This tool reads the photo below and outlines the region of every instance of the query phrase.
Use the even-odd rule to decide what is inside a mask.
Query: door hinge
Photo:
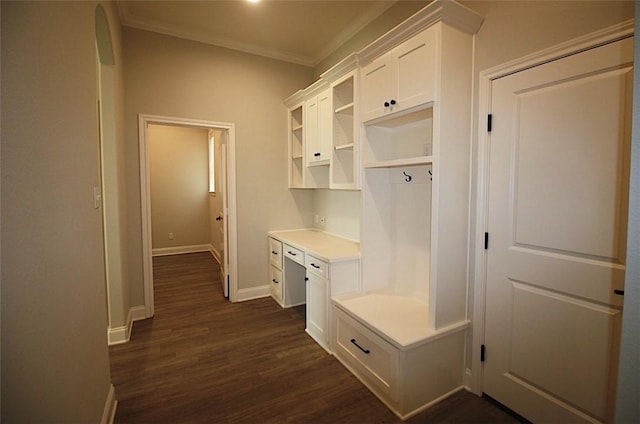
[[[488,248],[489,240],[489,236],[488,232],[485,232],[484,235],[484,249],[487,250]]]
[[[483,362],[485,361],[485,345],[483,344],[481,345],[480,354],[480,361]]]
[[[492,114],[488,114],[487,121],[487,131],[490,132],[492,131]]]

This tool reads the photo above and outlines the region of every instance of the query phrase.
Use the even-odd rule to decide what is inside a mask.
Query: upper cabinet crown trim
[[[371,43],[357,54],[358,60],[361,64],[367,63],[413,36],[422,30],[438,22],[443,22],[450,26],[461,30],[470,34],[476,34],[483,22],[484,18],[480,15],[468,8],[452,0],[436,0],[431,3],[411,16],[388,32]]]

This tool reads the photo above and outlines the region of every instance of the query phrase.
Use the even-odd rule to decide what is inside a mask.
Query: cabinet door
[[[397,94],[396,103],[396,110],[403,110],[435,100],[436,74],[436,56],[439,25],[435,25],[403,43],[392,51],[394,70],[397,74],[395,90]]]
[[[395,76],[391,62],[392,58],[391,51],[378,58],[362,69],[362,100],[361,98],[363,121],[367,121],[376,118],[385,114],[389,108],[385,107],[385,102],[389,102],[395,95]]]
[[[317,99],[319,116],[318,119],[318,150],[319,156],[314,158],[316,163],[321,162],[326,165],[330,159],[330,155],[332,146],[332,135],[333,117],[332,102],[331,89],[328,89],[318,95]]]
[[[327,280],[311,272],[307,272],[307,295],[306,318],[306,330],[320,345],[326,348],[328,342],[327,333]]]
[[[320,151],[319,126],[318,98],[317,96],[310,99],[305,102],[305,134],[306,156],[306,164],[310,165],[318,159],[317,153],[318,155]]]

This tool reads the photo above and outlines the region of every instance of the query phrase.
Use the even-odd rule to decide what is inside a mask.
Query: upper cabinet
[[[416,106],[434,101],[435,97],[436,77],[436,47],[438,43],[438,33],[436,28],[432,27],[425,30],[377,58],[362,68],[362,120],[366,122],[384,115],[409,109]]]
[[[359,131],[360,121],[358,113],[359,107],[359,81],[356,56],[352,54],[323,74],[320,79],[310,86],[296,93],[285,100],[289,116],[289,188],[325,188],[349,190],[359,190]]]

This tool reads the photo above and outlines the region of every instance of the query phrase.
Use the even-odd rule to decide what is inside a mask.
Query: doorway
[[[633,58],[633,27],[620,27],[575,41],[501,69],[487,71],[481,78],[481,101],[490,126],[480,138],[478,245],[485,248],[477,252],[474,323],[474,391],[485,393],[534,422],[612,422],[614,407],[625,260]]]
[[[152,255],[153,257],[152,234],[149,142],[149,125],[155,125],[181,127],[207,130],[211,134],[220,134],[217,141],[221,144],[221,184],[219,184],[224,207],[219,210],[210,210],[222,224],[224,237],[224,248],[220,249],[221,272],[223,280],[227,283],[229,301],[234,302],[237,297],[237,230],[236,207],[235,154],[235,127],[233,123],[226,123],[167,117],[147,115],[139,115],[140,165],[142,220],[143,268],[145,311],[148,318],[154,315]]]

